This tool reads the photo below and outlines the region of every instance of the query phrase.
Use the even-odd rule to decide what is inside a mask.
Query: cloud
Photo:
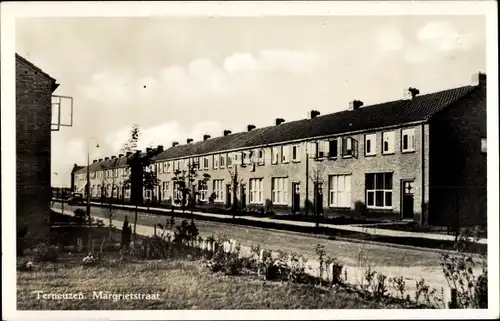
[[[375,38],[374,36],[375,43],[379,50],[383,52],[388,52],[399,51],[405,48],[405,40],[400,30],[397,26],[387,25],[379,28],[375,32]]]
[[[247,52],[234,53],[228,56],[219,65],[209,58],[201,58],[193,60],[185,65],[177,65],[167,66],[156,74],[137,79],[130,74],[105,71],[98,72],[89,79],[89,83],[80,87],[81,93],[92,100],[108,103],[115,108],[119,108],[121,104],[125,104],[140,100],[142,102],[154,100],[155,93],[161,93],[167,99],[173,96],[191,99],[225,96],[251,90],[271,73],[276,72],[283,72],[291,74],[301,74],[319,70],[324,61],[321,56],[315,53],[268,49],[260,51],[255,54]]]
[[[445,22],[435,21],[427,24],[417,32],[417,38],[422,44],[430,47],[436,50],[446,52],[460,50],[469,50],[475,44],[475,36],[471,33],[459,33],[456,29],[450,22]]]

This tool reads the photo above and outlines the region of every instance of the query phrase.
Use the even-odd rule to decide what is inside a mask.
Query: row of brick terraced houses
[[[167,205],[174,205],[181,196],[173,179],[175,170],[183,170],[195,165],[200,178],[204,172],[210,175],[209,184],[193,183],[198,187],[197,206],[213,206],[228,209],[235,200],[242,208],[254,209],[271,207],[274,213],[302,213],[306,210],[331,215],[361,215],[377,219],[412,220],[421,224],[448,225],[458,222],[463,225],[486,223],[486,74],[478,73],[472,77],[472,84],[461,87],[423,95],[415,88],[406,89],[404,99],[365,107],[361,101],[352,101],[348,110],[322,116],[316,111],[309,112],[307,119],[289,122],[277,118],[274,126],[259,128],[249,125],[246,132],[232,133],[227,129],[220,137],[212,138],[206,134],[198,143],[189,138],[185,144],[174,143],[166,150],[161,145],[153,150],[154,169],[160,181],[156,189],[143,191],[145,199]],[[110,197],[124,201],[130,199],[130,190],[123,183],[129,174],[127,159],[132,153],[92,161],[90,169],[91,198]],[[86,183],[86,166],[75,171],[74,188],[84,190]],[[234,201],[231,186],[231,175],[236,167],[238,172],[239,187]]]

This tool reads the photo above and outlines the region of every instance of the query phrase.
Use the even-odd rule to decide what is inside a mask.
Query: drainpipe
[[[421,126],[421,152],[422,158],[421,163],[422,161],[421,168],[422,166],[421,174],[421,178],[422,182],[421,191],[422,196],[421,199],[421,219],[420,221],[421,225],[425,225],[425,217],[424,215],[426,211],[425,206],[425,177],[426,179],[425,172],[426,169],[425,164],[425,124],[424,122]]]

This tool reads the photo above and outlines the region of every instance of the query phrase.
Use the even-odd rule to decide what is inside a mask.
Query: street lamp
[[[62,198],[61,205],[61,209],[63,215],[64,213],[64,202],[65,196],[66,194],[64,190],[64,186],[62,186],[61,195],[61,200]],[[61,179],[62,179],[63,182],[69,172],[65,172]],[[59,176],[59,174],[58,172],[54,172],[52,173],[56,176]]]
[[[88,218],[90,218],[90,167],[90,142],[88,142],[87,145],[87,161],[86,182],[87,180],[86,189],[86,200],[87,198],[86,207],[86,213]],[[96,148],[99,148],[99,144],[96,144]],[[93,137],[90,138],[98,140],[97,139]]]

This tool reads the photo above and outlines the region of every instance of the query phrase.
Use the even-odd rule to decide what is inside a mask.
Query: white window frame
[[[215,196],[214,202],[224,202],[224,180],[222,179],[214,179],[213,182],[213,193],[214,191],[216,198]]]
[[[271,164],[278,164],[279,162],[280,156],[280,152],[281,148],[277,147],[273,147],[271,148],[272,152],[272,157]]]
[[[401,130],[401,150],[403,153],[406,152],[411,152],[415,151],[415,128],[406,128]],[[407,137],[407,147],[406,149],[404,145],[405,139],[405,137]]]
[[[165,181],[163,182],[162,183],[162,199],[165,200],[168,198],[169,186],[170,181],[169,183],[169,181]]]
[[[206,156],[204,157],[203,158],[204,166],[202,167],[206,170],[210,169],[209,168],[209,158],[210,157]]]
[[[203,182],[201,181],[202,180],[198,181],[198,190],[199,194],[198,196],[200,201],[208,201],[208,186],[203,186]]]
[[[263,204],[263,178],[253,178],[249,180],[249,203],[252,204]]]
[[[291,154],[292,162],[300,162],[301,155],[300,154],[300,144],[297,144],[292,146],[292,150]],[[295,152],[295,158],[294,155],[294,150]]]
[[[226,160],[226,154],[219,154],[219,168],[225,168]]]
[[[352,174],[336,174],[329,176],[329,207],[342,208],[351,208],[351,184]]]
[[[394,154],[395,152],[395,131],[386,131],[388,132],[383,132],[382,139],[382,153],[386,155],[389,154]],[[386,151],[386,149],[386,142],[388,147]]]
[[[288,205],[288,177],[273,177],[271,182],[272,184],[272,203],[278,205]]]
[[[130,197],[130,195],[131,191],[130,186],[126,186],[124,192],[124,198],[125,198],[129,199]]]
[[[364,146],[365,156],[372,156],[376,155],[376,133],[371,133],[373,134],[366,134],[365,137]],[[368,151],[368,142],[370,142],[370,151]]]
[[[183,197],[182,193],[183,192],[176,187],[180,184],[178,182],[174,181],[173,184],[172,194],[173,200],[175,200],[182,201],[182,197]]]
[[[384,209],[388,210],[393,208],[394,201],[393,194],[394,185],[393,183],[394,177],[393,173],[389,172],[382,173],[368,173],[364,175],[373,175],[373,189],[368,189],[368,186],[365,186],[365,203],[367,208],[372,209]],[[382,198],[382,205],[377,205],[377,193],[382,193],[383,197]],[[391,205],[386,205],[386,197],[387,193],[391,195]],[[391,188],[389,189],[386,188],[387,182],[387,178],[389,175],[391,180],[390,184]],[[369,204],[368,199],[369,201],[369,194],[373,194],[373,204]],[[382,188],[378,188],[377,185],[379,179],[383,179],[382,184]]]
[[[256,156],[258,165],[264,165],[265,163],[265,150],[263,149],[260,149],[256,150]]]
[[[214,154],[212,158],[213,162],[213,169],[218,169],[219,167],[219,156],[220,155],[216,154],[215,155]]]
[[[228,168],[232,166],[233,161],[233,157],[232,159],[233,155],[229,153],[224,155],[226,155],[226,165]]]
[[[487,138],[485,137],[481,137],[481,153],[486,154],[487,152]]]
[[[290,145],[284,145],[282,146],[281,147],[281,157],[282,163],[289,163],[290,159]]]

